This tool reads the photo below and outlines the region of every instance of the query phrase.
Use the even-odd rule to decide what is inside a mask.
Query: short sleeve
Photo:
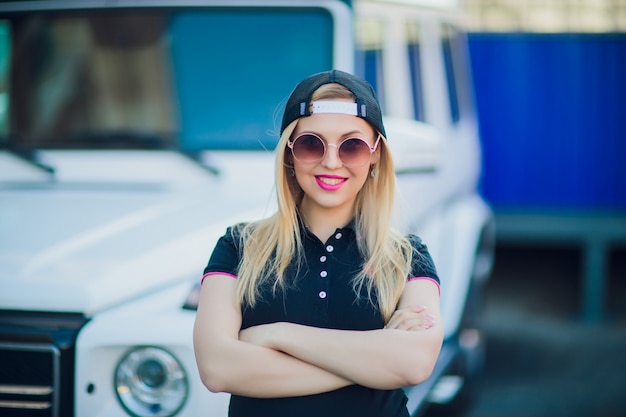
[[[408,281],[416,279],[429,279],[436,282],[437,286],[440,284],[435,265],[427,247],[417,235],[408,235],[407,237],[411,243],[413,250],[413,255],[411,265],[411,270],[408,277]]]
[[[204,270],[203,279],[207,276],[212,274],[221,273],[235,277],[237,276],[242,252],[240,246],[240,241],[239,226],[228,227],[224,235],[219,238],[206,266]]]

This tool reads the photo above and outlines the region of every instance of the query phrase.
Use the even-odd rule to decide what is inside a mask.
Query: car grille
[[[48,344],[6,343],[0,342],[0,415],[8,417],[58,417],[60,384],[60,353],[56,346]]]
[[[88,322],[88,318],[79,313],[36,312],[0,310],[0,417],[70,417],[74,415],[75,344],[80,329]]]

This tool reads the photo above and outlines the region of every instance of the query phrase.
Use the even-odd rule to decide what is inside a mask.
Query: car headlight
[[[124,356],[117,366],[115,374],[115,391],[120,402],[129,414],[135,417],[169,417],[174,415],[183,407],[188,395],[188,381],[186,373],[178,360],[170,353],[162,349],[154,347],[143,347],[131,351]]]

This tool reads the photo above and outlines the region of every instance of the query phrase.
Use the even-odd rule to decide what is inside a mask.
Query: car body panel
[[[0,243],[0,261],[4,267],[0,281],[0,304],[5,309],[47,311],[72,311],[91,315],[192,275],[200,273],[217,237],[206,233],[206,227],[220,226],[223,234],[227,225],[244,220],[254,211],[256,219],[270,206],[273,178],[273,157],[269,155],[214,154],[215,163],[227,167],[216,175],[175,153],[145,152],[132,158],[132,169],[146,177],[143,183],[121,175],[118,179],[96,178],[97,169],[92,178],[87,175],[80,184],[72,181],[71,174],[43,187],[2,190],[0,233],[4,238]],[[65,166],[66,157],[94,165],[99,162],[108,167],[121,156],[113,152],[107,154],[76,151],[68,155],[50,153],[49,158],[61,172]],[[149,176],[150,166],[156,169],[166,169],[171,179],[180,175],[179,184],[160,182],[158,176]],[[159,259],[172,259],[176,262],[155,263]],[[245,193],[241,192],[243,184],[247,184]]]

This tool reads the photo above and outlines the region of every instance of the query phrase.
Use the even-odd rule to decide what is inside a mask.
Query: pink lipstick
[[[319,187],[326,191],[333,191],[337,190],[343,186],[347,180],[347,178],[339,176],[331,175],[319,175],[314,177],[315,178]]]

